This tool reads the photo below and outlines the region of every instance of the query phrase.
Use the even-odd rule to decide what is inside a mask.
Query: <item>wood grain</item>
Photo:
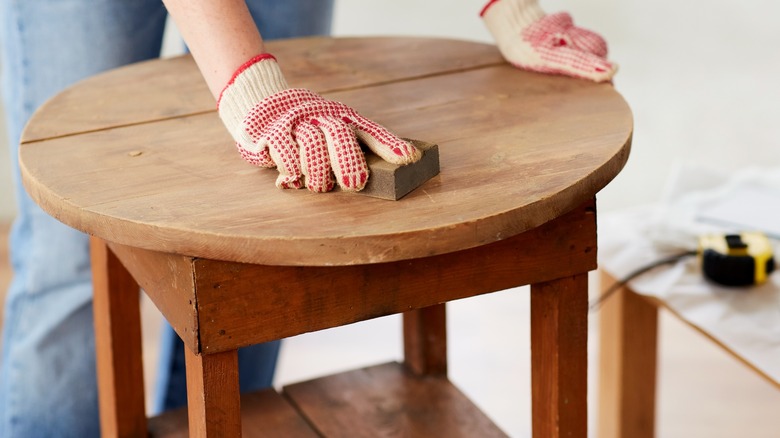
[[[534,438],[587,438],[587,325],[588,307],[587,274],[579,274],[548,282],[532,285],[531,292],[532,433]]]
[[[138,124],[216,111],[216,104],[190,55],[138,63],[89,78],[60,93],[37,110],[22,135],[23,143],[122,126]],[[428,38],[400,37],[342,38],[311,37],[291,40],[270,41],[266,43],[267,49],[279,59],[289,85],[293,87],[308,88],[321,93],[362,87],[505,63],[495,46],[481,43]],[[111,106],[113,111],[106,111],[106,106]]]
[[[242,432],[243,438],[314,438],[318,436],[306,422],[284,398],[272,389],[268,389],[241,395]],[[187,407],[167,412],[149,419],[149,430],[151,438],[188,438],[189,434]]]
[[[143,372],[139,289],[138,285],[102,240],[91,237],[90,246],[94,293],[93,301],[99,396],[99,406],[101,425],[101,436],[106,437],[146,437],[146,421]]]
[[[432,375],[447,376],[447,341],[446,318],[446,304],[439,304],[432,306],[403,313],[404,353],[404,366],[415,375]]]
[[[194,261],[199,333],[201,352],[225,351],[239,347],[430,306],[453,300],[589,271],[596,268],[596,227],[593,200],[564,215],[531,231],[497,242],[469,250],[412,260],[368,265],[321,267],[286,267],[242,264],[200,259]]]
[[[25,185],[33,198],[49,213],[67,224],[119,244],[210,259],[274,265],[319,266],[376,263],[429,256],[484,245],[539,226],[590,198],[616,175],[627,160],[633,120],[627,104],[610,85],[520,71],[507,65],[481,65],[454,70],[455,61],[446,64],[434,43],[412,45],[404,55],[420,61],[429,74],[390,70],[386,75],[375,65],[370,82],[325,95],[358,108],[362,113],[405,137],[422,139],[439,144],[441,174],[396,203],[342,193],[319,194],[274,188],[275,170],[253,168],[241,160],[215,112],[159,120],[22,144],[20,153]],[[356,50],[353,41],[331,40],[317,56],[319,60]],[[125,111],[120,99],[112,99],[102,110],[82,115]],[[161,71],[166,75],[191,75],[185,62]],[[101,82],[104,92],[123,88],[109,82],[110,74]],[[447,42],[445,52],[454,57],[460,42]],[[42,115],[31,122],[31,126],[50,122]],[[327,67],[314,63],[313,72],[327,72]],[[376,49],[373,40],[365,40],[365,50]],[[136,111],[137,101],[129,100],[127,111]]]
[[[111,250],[140,285],[155,305],[185,344],[192,352],[200,352],[199,342],[197,309],[192,258],[173,254],[168,254],[134,248],[116,244],[108,244]]]
[[[410,373],[400,364],[391,363],[326,377],[284,387],[284,393],[299,409],[322,436],[333,437],[362,437],[395,436],[428,438],[433,437],[506,437],[507,435],[496,426],[454,386],[445,377],[418,377]]]
[[[216,354],[196,354],[185,348],[185,353],[187,384],[188,420],[190,437],[196,438],[207,437],[241,437],[241,418],[238,367],[238,354],[237,350],[228,351]]]
[[[655,392],[657,377],[657,346],[658,312],[657,307],[624,287],[601,306],[600,327],[599,436],[605,438],[651,438],[655,436]],[[605,290],[615,283],[615,279],[602,271],[602,290]]]

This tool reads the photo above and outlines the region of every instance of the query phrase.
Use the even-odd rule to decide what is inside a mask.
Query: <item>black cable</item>
[[[622,279],[618,281],[610,287],[602,294],[590,306],[591,311],[597,310],[600,305],[612,295],[630,281],[639,276],[657,267],[664,265],[675,263],[680,260],[687,257],[697,255],[697,251],[688,251],[683,253],[667,257],[656,261],[642,267],[630,273]]]

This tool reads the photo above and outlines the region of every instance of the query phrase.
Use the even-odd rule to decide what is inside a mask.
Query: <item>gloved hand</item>
[[[289,88],[275,58],[269,54],[261,54],[251,59],[238,70],[220,95],[217,105],[220,117],[234,139],[243,158],[250,163],[262,167],[277,167],[279,174],[275,185],[280,188],[300,188],[304,186],[315,192],[325,192],[334,188],[334,179],[344,191],[359,191],[364,187],[368,178],[368,167],[356,138],[361,140],[378,156],[393,164],[407,164],[418,160],[422,155],[413,145],[395,136],[381,126],[365,118],[344,104],[328,100],[310,90]]]
[[[544,73],[560,74],[592,80],[597,82],[608,81],[613,77],[617,69],[616,65],[607,61],[607,45],[604,39],[596,33],[574,26],[571,16],[565,12],[547,15],[541,10],[536,0],[490,0],[480,14],[506,60],[519,68]]]

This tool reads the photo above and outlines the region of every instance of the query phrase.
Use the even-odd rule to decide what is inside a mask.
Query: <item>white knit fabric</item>
[[[595,34],[573,26],[569,15],[564,13],[547,16],[541,9],[536,0],[497,0],[488,4],[482,14],[483,21],[493,36],[500,51],[507,61],[520,68],[545,73],[562,74],[592,80],[597,82],[610,80],[616,71],[616,66],[602,57],[603,53],[591,52],[581,45],[572,44],[572,38],[582,37],[586,33],[590,34],[590,38],[601,38]]]
[[[218,109],[220,117],[233,138],[240,142],[251,143],[243,126],[246,115],[263,99],[289,88],[285,78],[276,60],[272,58],[267,58],[254,63],[236,76],[231,84],[224,89],[220,98]]]
[[[537,21],[545,16],[545,12],[541,9],[536,0],[499,0],[488,6],[484,14],[483,18],[491,21],[490,28],[491,32],[495,31],[504,34],[510,33],[517,34],[517,30],[522,29]]]

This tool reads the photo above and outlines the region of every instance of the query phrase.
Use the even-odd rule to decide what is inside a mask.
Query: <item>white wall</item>
[[[753,2],[740,8],[732,1],[723,0],[675,2],[671,0],[635,1],[601,0],[582,1],[542,0],[541,4],[547,11],[570,10],[578,24],[600,30],[610,43],[610,57],[621,65],[615,84],[634,110],[635,134],[632,154],[625,171],[600,195],[602,211],[655,200],[675,160],[688,160],[712,166],[738,168],[756,164],[779,165],[780,161],[776,146],[780,137],[780,84],[780,57],[777,52],[780,36],[776,20],[780,13],[780,4],[766,0]],[[490,37],[477,16],[484,0],[381,0],[337,0],[334,27],[335,35],[432,35],[490,42]],[[6,148],[2,147],[0,158],[0,219],[10,218],[13,214]],[[3,132],[0,138],[4,146],[6,137]]]

